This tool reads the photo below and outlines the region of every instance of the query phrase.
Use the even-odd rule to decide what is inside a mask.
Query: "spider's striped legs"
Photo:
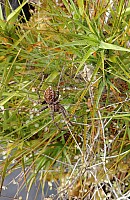
[[[68,113],[65,108],[61,105],[59,107],[59,111],[62,115],[66,123],[70,126],[72,126],[72,124],[70,120],[69,120],[67,116],[68,116]]]

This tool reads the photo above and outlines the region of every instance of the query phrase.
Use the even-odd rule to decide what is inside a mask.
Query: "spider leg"
[[[49,107],[48,106],[48,105],[44,106],[38,111],[41,112]]]
[[[44,75],[45,74],[41,73],[39,79],[40,77],[41,81],[37,88],[37,90],[36,90],[39,100],[41,99],[40,94],[40,92],[39,91],[42,86],[44,79]]]
[[[65,121],[68,125],[72,126],[72,124],[70,120],[69,120],[67,116],[68,116],[68,113],[65,108],[61,105],[60,106],[59,111],[62,115]]]
[[[54,111],[52,110],[51,109],[50,113],[52,120],[55,126],[60,130],[59,126],[58,125],[55,121],[54,116]]]
[[[39,104],[38,101],[35,100],[29,97],[29,94],[27,94],[27,99],[33,103],[34,105],[34,103]]]
[[[41,101],[42,106],[44,104],[47,104],[45,100],[42,102]]]

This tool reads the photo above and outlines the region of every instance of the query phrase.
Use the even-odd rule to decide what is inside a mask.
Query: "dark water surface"
[[[44,200],[44,197],[47,197],[53,194],[55,195],[56,193],[56,184],[52,182],[52,189],[49,187],[47,182],[46,182],[44,190],[44,194],[42,194],[42,192],[41,185],[39,188],[39,181],[36,181],[33,185],[30,191],[29,190],[29,194],[27,193],[27,189],[25,187],[21,189],[18,188],[21,188],[21,184],[23,183],[23,179],[20,183],[20,181],[17,181],[21,178],[18,176],[21,172],[21,170],[20,169],[15,171],[5,178],[4,184],[3,185],[3,189],[1,195],[0,200],[35,200]],[[18,197],[22,197],[21,199]],[[28,196],[28,199],[27,197]]]

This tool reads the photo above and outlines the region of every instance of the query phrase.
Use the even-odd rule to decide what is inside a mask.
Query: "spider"
[[[45,102],[44,100],[43,104],[44,102],[49,105],[43,107],[43,108],[40,109],[40,112],[48,108],[49,107],[51,112],[51,116],[53,121],[55,125],[59,128],[57,124],[56,122],[55,124],[54,117],[54,113],[57,112],[62,114],[65,120],[69,125],[71,124],[70,121],[68,122],[66,114],[67,114],[67,112],[64,107],[60,104],[59,99],[59,92],[58,90],[56,91],[53,90],[51,86],[50,86],[45,90],[44,94],[44,98]]]

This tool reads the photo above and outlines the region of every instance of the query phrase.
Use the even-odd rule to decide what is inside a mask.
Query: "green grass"
[[[114,199],[127,194],[130,188],[129,158],[130,152],[130,131],[129,126],[130,122],[130,101],[129,97],[130,91],[130,65],[129,63],[130,51],[128,42],[130,37],[129,22],[129,11],[130,5],[125,6],[125,1],[114,2],[113,9],[109,1],[101,3],[96,3],[77,1],[77,4],[72,1],[63,0],[64,7],[56,6],[52,1],[46,2],[46,5],[42,3],[30,21],[25,24],[20,24],[17,18],[22,6],[18,8],[16,12],[8,16],[7,21],[0,20],[0,104],[1,109],[0,116],[0,155],[4,154],[4,158],[1,162],[1,189],[5,177],[14,170],[22,167],[24,175],[24,185],[20,189],[26,185],[28,192],[37,178],[44,189],[45,180],[63,180],[64,176],[71,179],[67,181],[62,189],[66,188],[69,196],[78,196],[75,191],[82,190],[80,196],[84,198],[89,196],[93,199],[103,198],[102,193],[103,189],[98,189],[104,180],[109,183]],[[55,91],[59,85],[60,99],[60,103],[64,106],[68,113],[68,118],[72,122],[72,126],[68,125],[61,114],[55,112],[55,121],[61,129],[57,128],[51,118],[49,109],[45,110],[40,113],[38,111],[42,108],[44,99],[44,91],[48,86],[52,86]],[[110,16],[106,22],[106,14],[109,10]],[[70,186],[75,183],[76,185],[69,191]],[[90,187],[93,188],[94,193],[91,192]],[[125,182],[128,186],[123,188]],[[68,173],[63,173],[67,169]],[[49,172],[54,169],[54,173]]]

